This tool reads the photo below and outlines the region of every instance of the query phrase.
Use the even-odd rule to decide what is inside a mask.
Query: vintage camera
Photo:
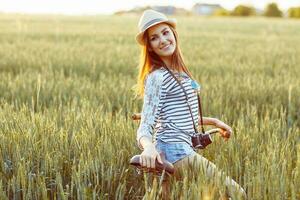
[[[210,133],[205,133],[203,134],[197,133],[191,137],[192,140],[192,144],[195,149],[203,149],[208,145],[212,143],[212,141],[213,141],[211,136]]]

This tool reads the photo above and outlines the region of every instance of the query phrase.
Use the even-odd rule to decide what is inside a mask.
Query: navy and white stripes
[[[194,132],[194,130],[190,112],[186,100],[185,95],[181,87],[167,70],[163,68],[161,68],[154,71],[148,75],[145,81],[145,92],[140,125],[137,132],[137,141],[140,148],[141,148],[139,141],[141,137],[145,136],[150,138],[154,135],[156,139],[158,139],[168,143],[188,142],[191,146],[191,136]],[[182,78],[181,82],[186,91],[191,108],[196,127],[198,126],[198,118],[199,120],[197,96],[196,91],[192,88],[189,76],[182,72],[180,75]],[[179,78],[179,73],[174,72],[175,76]]]

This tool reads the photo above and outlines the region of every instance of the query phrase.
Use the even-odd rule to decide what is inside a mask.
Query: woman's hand
[[[216,127],[221,129],[221,132],[220,133],[223,138],[228,139],[229,139],[232,133],[232,128],[223,122],[217,119],[216,120],[215,125]]]
[[[162,160],[154,145],[152,144],[148,144],[150,145],[145,146],[143,152],[141,154],[140,160],[140,164],[144,167],[150,168],[154,169],[155,168],[155,164],[156,160],[157,159],[159,163],[163,164]]]

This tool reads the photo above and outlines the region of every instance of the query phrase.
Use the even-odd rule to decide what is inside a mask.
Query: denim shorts
[[[194,150],[189,144],[185,142],[179,143],[167,143],[160,140],[157,140],[156,143],[156,148],[159,153],[163,152],[165,155],[166,160],[173,164],[174,163],[184,158],[194,152]]]

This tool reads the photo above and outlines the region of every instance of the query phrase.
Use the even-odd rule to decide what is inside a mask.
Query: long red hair
[[[137,83],[134,87],[135,92],[137,97],[138,96],[143,97],[144,93],[144,82],[147,75],[153,71],[165,65],[163,61],[161,59],[155,52],[151,51],[149,51],[150,43],[148,38],[148,34],[147,30],[146,30],[143,36],[144,44],[146,44],[141,46],[141,51],[139,64],[138,69],[139,67],[139,73],[137,79]],[[179,46],[178,39],[178,35],[175,29],[171,26],[167,24],[169,26],[173,33],[176,41],[176,47],[174,52],[172,55],[172,60],[170,68],[175,71],[181,72],[185,72],[186,74],[192,78],[192,76],[190,72],[186,66]]]

